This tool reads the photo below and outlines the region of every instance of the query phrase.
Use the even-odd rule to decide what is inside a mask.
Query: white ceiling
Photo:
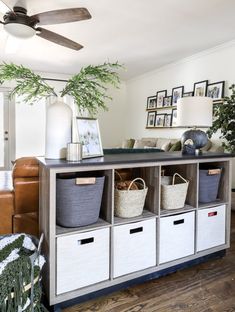
[[[107,61],[118,61],[125,64],[127,71],[122,75],[122,79],[129,79],[144,73],[198,52],[226,42],[235,38],[235,0],[122,0],[40,0],[25,0],[29,15],[50,10],[75,7],[86,7],[92,15],[91,20],[65,24],[45,26],[43,27],[58,33],[82,44],[84,48],[79,51],[74,51],[49,42],[36,36],[28,40],[23,41],[16,54],[9,54],[5,53],[7,36],[1,24],[0,26],[0,60],[9,61],[25,65],[35,70],[58,73],[72,74],[78,72],[81,67],[90,64],[98,64]],[[5,0],[6,4],[11,7],[15,4],[17,0]]]

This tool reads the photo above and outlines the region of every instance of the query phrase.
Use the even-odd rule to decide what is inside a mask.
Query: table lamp
[[[207,144],[208,140],[207,134],[201,130],[195,128],[200,128],[205,127],[207,128],[212,126],[213,104],[212,98],[195,96],[196,97],[186,97],[180,98],[177,102],[177,126],[185,127],[189,127],[194,128],[183,133],[181,141],[183,147],[187,140],[192,140],[195,149],[201,153],[200,149]]]

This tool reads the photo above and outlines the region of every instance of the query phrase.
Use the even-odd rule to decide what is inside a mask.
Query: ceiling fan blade
[[[40,28],[40,27],[36,29],[37,33],[38,36],[45,39],[53,42],[59,45],[61,45],[68,48],[76,50],[79,50],[83,48],[83,46],[69,39],[58,34],[43,28]]]
[[[10,11],[12,11],[12,10],[6,3],[1,0],[0,1],[0,12],[4,14]]]
[[[69,9],[65,9],[50,11],[41,13],[31,16],[32,19],[34,19],[38,20],[38,24],[41,25],[48,25],[66,23],[72,22],[89,19],[92,17],[86,8],[71,8]]]

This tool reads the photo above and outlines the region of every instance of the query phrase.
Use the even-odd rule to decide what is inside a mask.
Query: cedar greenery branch
[[[113,63],[105,62],[106,63],[96,66],[90,65],[81,69],[79,73],[71,77],[66,84],[63,90],[59,92],[61,97],[68,95],[72,97],[77,105],[79,113],[86,111],[92,116],[96,115],[98,113],[99,109],[108,110],[106,104],[106,100],[112,100],[111,96],[107,95],[107,84],[111,85],[116,88],[119,88],[120,80],[118,70],[125,68],[117,62]],[[40,75],[36,74],[31,70],[21,65],[2,63],[0,66],[0,85],[7,81],[15,80],[16,86],[10,94],[11,98],[15,95],[23,96],[26,103],[32,104],[43,98],[47,98],[51,96],[58,96],[55,91]]]
[[[221,132],[220,138],[224,139],[223,146],[230,152],[235,153],[235,83],[228,88],[232,91],[230,97],[225,97],[224,100],[223,104],[220,104],[214,105],[214,119],[212,127],[207,131],[208,136],[211,138],[213,134],[220,130]]]

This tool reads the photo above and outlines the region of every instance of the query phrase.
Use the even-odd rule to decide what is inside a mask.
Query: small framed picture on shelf
[[[82,158],[87,158],[94,157],[103,156],[103,152],[101,140],[99,127],[98,120],[94,118],[85,118],[77,117],[76,119],[77,123],[78,139],[80,140],[78,141],[82,143]]]
[[[207,96],[212,98],[214,102],[218,101],[222,101],[224,96],[224,89],[225,81],[219,81],[221,82],[212,83],[208,85],[207,92]]]
[[[171,120],[171,125],[172,127],[176,127],[177,125],[177,109],[172,109]]]
[[[155,125],[155,127],[162,127],[164,126],[165,114],[156,114]]]
[[[171,127],[171,122],[172,114],[165,114],[164,123],[164,127]]]
[[[163,91],[158,91],[156,95],[157,107],[163,107],[163,100],[167,95],[167,90],[161,90]]]
[[[154,127],[155,125],[156,112],[148,112],[147,118],[147,122],[146,127],[149,128]]]
[[[194,96],[206,96],[207,92],[207,90],[208,80],[203,80],[205,81],[202,81],[194,83]]]
[[[155,109],[156,107],[156,95],[152,96],[147,97],[147,110]]]
[[[176,106],[177,104],[177,100],[183,96],[184,90],[184,86],[180,86],[180,87],[173,88],[172,91],[172,106]]]
[[[194,93],[193,92],[192,90],[191,92],[187,92],[183,93],[183,97],[192,97]]]
[[[163,107],[167,107],[171,106],[172,98],[172,96],[166,96],[165,98],[164,96],[163,103]]]

